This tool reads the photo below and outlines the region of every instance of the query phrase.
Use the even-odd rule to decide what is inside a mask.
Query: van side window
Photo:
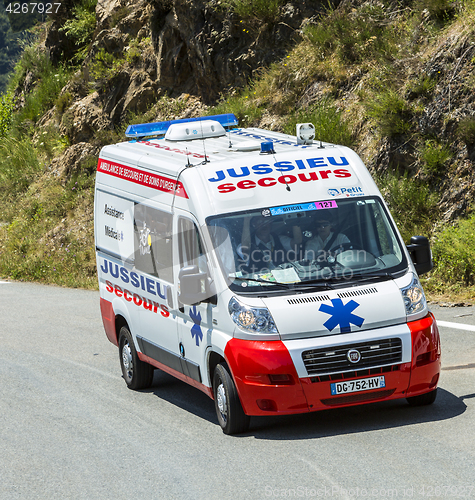
[[[193,265],[197,265],[200,271],[207,271],[206,257],[200,235],[196,226],[190,219],[180,218],[179,223],[179,249],[180,267],[183,267]]]
[[[172,214],[140,204],[135,204],[134,213],[134,238],[135,260],[135,267],[139,270],[169,282],[173,282],[172,251]]]

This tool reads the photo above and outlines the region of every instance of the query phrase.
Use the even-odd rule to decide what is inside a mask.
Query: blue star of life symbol
[[[196,305],[192,307],[194,308],[190,308],[190,317],[194,323],[191,329],[191,334],[192,338],[195,338],[196,344],[198,346],[199,346],[199,342],[202,341],[203,337],[203,333],[200,326],[201,320],[201,316],[200,312],[197,311],[197,309]]]
[[[352,313],[359,305],[356,301],[351,300],[344,305],[341,299],[337,298],[338,299],[330,299],[333,305],[331,306],[327,304],[321,304],[319,310],[331,316],[323,325],[331,332],[335,327],[339,325],[342,333],[351,333],[351,324],[361,327],[364,321],[364,319]]]

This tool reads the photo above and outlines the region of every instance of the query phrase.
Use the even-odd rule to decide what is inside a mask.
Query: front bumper
[[[336,407],[342,407],[414,396],[430,392],[437,387],[440,370],[440,337],[434,317],[429,313],[425,318],[404,325],[408,338],[405,342],[410,352],[406,352],[400,364],[316,376],[302,376],[302,362],[295,363],[297,356],[295,351],[289,351],[287,342],[275,341],[250,341],[234,339],[228,342],[225,351],[226,360],[231,370],[244,411],[248,415],[291,414],[303,413]],[[381,389],[364,391],[336,396],[332,396],[330,385],[336,381],[349,381],[383,374],[385,378],[385,387]],[[378,339],[378,330],[373,330],[372,335]]]

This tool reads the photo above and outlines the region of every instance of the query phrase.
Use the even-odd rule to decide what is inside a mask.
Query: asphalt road
[[[475,498],[475,308],[432,308],[441,325],[443,365],[438,398],[432,407],[411,408],[402,400],[290,417],[252,418],[250,432],[239,436],[225,436],[218,425],[212,401],[203,393],[156,370],[153,389],[139,393],[128,390],[121,377],[117,348],[107,341],[100,318],[98,293],[22,283],[0,283],[0,438],[0,499],[254,499],[277,498]],[[452,327],[451,323],[470,325],[461,329]]]

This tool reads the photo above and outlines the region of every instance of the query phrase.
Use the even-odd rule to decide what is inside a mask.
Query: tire
[[[216,411],[219,423],[224,433],[229,435],[244,432],[249,428],[250,421],[250,417],[244,413],[234,382],[231,376],[227,365],[223,363],[216,366],[213,379],[213,391]]]
[[[433,404],[435,402],[437,394],[437,389],[433,390],[433,391],[417,396],[407,398],[407,401],[410,406],[424,406]]]
[[[127,327],[123,326],[120,331],[119,336],[119,353],[120,365],[124,379],[129,389],[136,390],[148,388],[152,385],[154,372],[154,368],[149,364],[144,362],[139,359],[134,344],[131,333]]]

